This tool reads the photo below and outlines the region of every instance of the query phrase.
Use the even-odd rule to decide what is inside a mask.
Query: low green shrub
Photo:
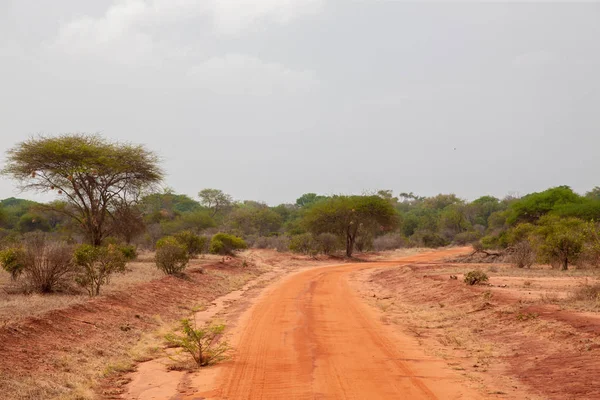
[[[84,244],[76,247],[73,257],[75,264],[81,268],[76,277],[76,282],[86,289],[90,296],[96,296],[100,294],[100,287],[110,282],[110,278],[113,274],[126,271],[125,270],[127,260],[121,249],[115,245],[110,245],[103,247],[95,247],[88,244]]]
[[[175,238],[171,236],[168,236],[160,239],[157,243],[156,248],[155,263],[158,269],[164,272],[165,274],[170,275],[181,273],[187,266],[189,262],[189,255],[187,247]]]
[[[194,361],[199,367],[211,365],[225,359],[229,346],[226,341],[220,341],[225,328],[225,325],[214,325],[201,328],[197,328],[195,322],[192,324],[188,318],[181,321],[181,328],[180,332],[166,335],[165,338],[170,346],[181,348],[181,350],[191,355]]]
[[[188,253],[189,257],[193,258],[200,254],[205,253],[208,242],[208,238],[204,236],[200,236],[196,234],[191,231],[183,231],[174,235],[173,237],[182,244],[186,246]]]
[[[24,250],[19,247],[14,247],[12,248],[8,248],[0,251],[0,264],[4,270],[11,274],[11,279],[16,280],[23,271],[25,266],[24,263]]]
[[[131,245],[122,245],[124,246],[119,246],[119,249],[127,261],[132,261],[136,259],[137,257],[137,249],[135,246]]]
[[[241,238],[233,235],[222,233],[216,233],[212,238],[210,244],[210,253],[214,254],[225,255],[233,255],[235,251],[244,249],[248,248],[246,242]]]
[[[304,234],[295,235],[290,238],[289,247],[290,251],[298,253],[307,254],[317,254],[318,250],[317,248],[318,244],[315,240],[312,234],[308,233],[302,233]]]

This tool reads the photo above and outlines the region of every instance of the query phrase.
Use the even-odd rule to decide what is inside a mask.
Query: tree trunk
[[[347,236],[346,253],[346,257],[351,258],[353,253],[355,239],[356,238],[349,234]]]
[[[563,260],[562,270],[568,270],[568,259],[566,256]]]

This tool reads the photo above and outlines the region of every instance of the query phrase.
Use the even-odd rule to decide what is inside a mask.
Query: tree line
[[[114,256],[114,252],[93,249],[119,245],[127,254],[137,247],[156,249],[166,270],[180,271],[190,257],[202,252],[229,253],[247,246],[295,251],[313,255],[341,252],[351,258],[356,251],[387,250],[408,246],[433,247],[472,244],[479,250],[500,249],[511,254],[517,265],[528,266],[535,261],[551,263],[564,269],[573,264],[597,265],[599,241],[597,222],[600,217],[600,187],[581,196],[566,185],[523,196],[507,196],[501,199],[487,195],[469,202],[451,193],[427,197],[408,192],[385,190],[357,195],[329,195],[305,193],[292,202],[272,206],[252,200],[237,201],[221,190],[210,188],[200,190],[195,198],[160,187],[164,175],[157,155],[143,146],[109,141],[99,135],[67,134],[62,136],[30,138],[7,151],[7,161],[2,173],[15,179],[20,189],[54,194],[57,200],[44,204],[13,198],[0,201],[0,240],[4,247],[20,242],[30,233],[40,233],[66,243],[88,245],[75,259],[81,266]],[[165,266],[163,257],[168,254],[172,263]]]

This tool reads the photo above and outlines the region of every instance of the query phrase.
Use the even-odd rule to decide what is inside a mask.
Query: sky
[[[600,23],[600,3],[563,3],[415,2],[375,0],[57,0],[0,0],[0,164],[5,164],[5,151],[31,136],[79,132],[99,133],[112,140],[144,144],[160,155],[166,173],[165,186],[194,197],[202,188],[218,188],[238,199],[260,200],[272,204],[292,202],[303,193],[348,194],[383,189],[427,195],[450,192],[470,200],[485,195],[523,194],[565,184],[582,193],[600,184]],[[31,193],[18,193],[15,182],[5,177],[0,178],[0,198],[14,196],[47,200]]]

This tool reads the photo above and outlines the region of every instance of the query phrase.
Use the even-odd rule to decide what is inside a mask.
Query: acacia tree
[[[163,175],[157,155],[141,146],[108,141],[98,135],[76,134],[66,134],[55,137],[46,137],[32,138],[18,144],[7,152],[7,162],[2,172],[18,181],[21,189],[42,192],[56,192],[66,205],[55,210],[67,215],[77,222],[84,232],[89,243],[95,246],[100,245],[105,237],[109,235],[115,210],[121,205],[135,203],[142,191],[160,182]]]
[[[541,261],[560,265],[562,270],[567,270],[569,264],[577,262],[589,237],[591,224],[582,220],[575,218],[561,218],[553,215],[549,215],[539,219],[539,226],[535,232],[536,236],[537,251]]]
[[[198,194],[201,200],[201,204],[211,210],[211,217],[215,217],[216,214],[228,208],[232,205],[233,201],[232,197],[225,193],[220,190],[216,189],[207,188],[202,190]]]
[[[303,222],[307,229],[316,235],[323,233],[332,233],[343,239],[346,245],[346,257],[352,257],[357,237],[361,235],[374,234],[375,232],[392,230],[398,224],[398,216],[394,208],[387,199],[377,196],[336,196],[315,204],[304,216]]]

